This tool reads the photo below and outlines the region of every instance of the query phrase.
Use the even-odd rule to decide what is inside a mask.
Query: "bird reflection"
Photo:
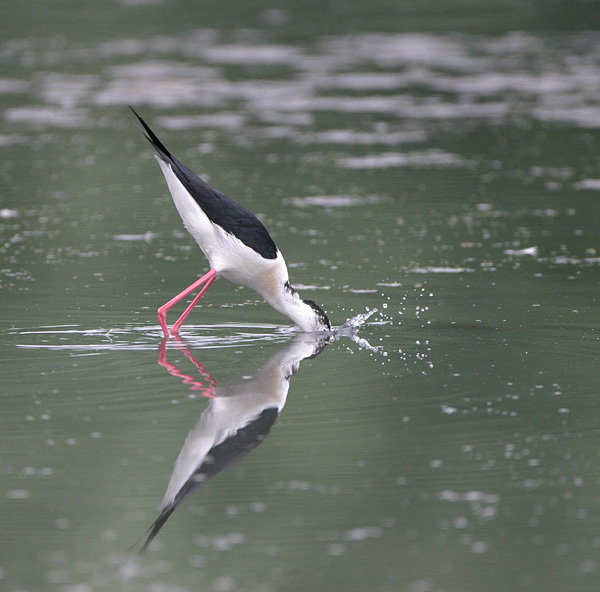
[[[249,378],[230,386],[217,386],[216,382],[197,359],[182,339],[178,340],[179,348],[197,369],[200,375],[200,379],[184,373],[179,367],[167,360],[167,339],[163,340],[159,350],[158,363],[167,369],[170,374],[181,379],[194,393],[208,399],[208,405],[187,437],[175,463],[167,489],[159,508],[160,514],[148,530],[142,551],[146,549],[176,508],[207,481],[232,464],[248,454],[265,439],[285,403],[289,387],[289,380],[298,370],[300,362],[304,359],[317,357],[327,344],[329,339],[326,335],[303,333],[297,335],[293,341],[274,355]]]

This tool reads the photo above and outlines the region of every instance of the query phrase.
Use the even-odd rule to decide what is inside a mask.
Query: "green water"
[[[588,30],[599,16],[594,4],[484,2],[418,3],[193,3],[124,1],[111,3],[3,3],[0,49],[0,256],[2,386],[0,424],[0,590],[9,592],[182,591],[286,591],[475,592],[597,590],[600,567],[599,375],[600,199],[600,37]],[[376,308],[354,336],[337,336],[313,357],[286,358],[297,340],[287,321],[248,290],[217,280],[183,328],[184,343],[170,341],[163,358],[155,309],[206,271],[206,261],[182,227],[150,148],[133,125],[126,105],[135,105],[177,157],[220,189],[261,216],[282,252],[301,295],[319,302],[336,326]],[[266,364],[276,374],[297,365],[286,395],[274,378],[264,392],[277,399],[281,413],[260,445],[206,483],[174,512],[143,556],[130,549],[153,521],[188,432],[209,416],[211,384],[229,393],[253,384]]]

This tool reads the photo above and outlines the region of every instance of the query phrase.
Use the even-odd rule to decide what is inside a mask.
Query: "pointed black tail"
[[[175,509],[176,505],[172,505],[164,509],[163,509],[158,517],[146,531],[130,548],[132,551],[145,536],[146,539],[139,551],[141,553],[145,552],[152,541],[164,525]]]
[[[148,140],[160,157],[169,162],[173,162],[173,157],[166,147],[162,143],[153,131],[137,112],[134,110],[132,106],[128,106],[139,121],[142,127],[141,127],[136,123],[135,124],[147,140]]]

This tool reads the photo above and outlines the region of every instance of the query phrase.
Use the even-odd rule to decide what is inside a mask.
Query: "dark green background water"
[[[1,590],[80,592],[115,590],[473,592],[597,590],[600,567],[599,375],[600,193],[600,33],[592,30],[600,14],[594,2],[330,2],[130,2],[5,2],[0,9],[0,279],[2,313],[0,448],[0,586]],[[358,313],[378,309],[358,331],[364,342],[341,337],[292,376],[286,405],[266,440],[244,460],[219,475],[176,511],[144,557],[128,550],[154,519],[179,448],[207,404],[156,362],[161,339],[155,309],[205,271],[206,262],[182,227],[149,147],[132,124],[126,105],[134,105],[177,156],[219,188],[260,215],[288,261],[291,277],[304,296],[318,301],[338,326]],[[249,291],[219,280],[192,314],[183,334],[196,358],[220,385],[236,384],[292,342],[289,323]],[[166,352],[184,373],[202,378],[174,342]]]

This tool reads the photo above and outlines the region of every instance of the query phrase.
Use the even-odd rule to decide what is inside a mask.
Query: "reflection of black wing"
[[[146,549],[176,508],[180,504],[211,478],[248,454],[265,439],[278,416],[279,410],[275,407],[263,409],[261,414],[233,435],[211,449],[205,457],[201,464],[179,490],[172,503],[163,509],[158,517],[150,527],[148,536],[143,546],[142,551]]]

